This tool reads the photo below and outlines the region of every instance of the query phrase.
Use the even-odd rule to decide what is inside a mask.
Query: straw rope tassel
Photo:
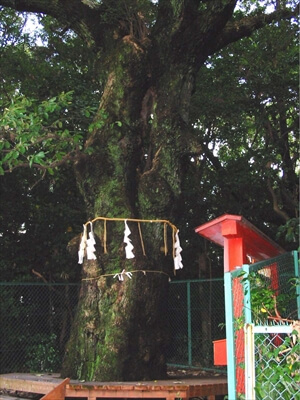
[[[172,236],[173,246],[172,250],[173,256],[173,260],[175,259],[176,253],[175,245],[176,241],[176,236],[175,238],[176,232],[174,228],[172,230]],[[173,271],[174,275],[175,277],[176,275],[176,271],[175,267]]]
[[[138,227],[140,239],[143,253],[144,256],[146,256],[144,244],[142,234],[140,223],[139,221],[138,223]]]
[[[168,253],[167,235],[167,225],[168,224],[164,223],[164,253],[166,257]]]
[[[107,254],[107,226],[106,222],[107,222],[105,218],[104,221],[104,227],[103,240],[104,254]]]
[[[175,244],[176,242],[176,232],[173,228],[172,234],[173,248],[173,259],[175,258],[176,254]]]
[[[90,223],[93,223],[99,220],[103,220],[104,221],[103,244],[103,248],[104,254],[108,254],[107,247],[107,221],[128,221],[137,222],[139,231],[143,255],[146,255],[145,252],[144,242],[142,237],[142,233],[140,225],[141,222],[150,223],[164,223],[164,252],[166,256],[168,252],[167,233],[167,228],[168,224],[172,230],[173,250],[172,251],[174,259],[176,255],[175,242],[176,244],[176,233],[178,230],[175,225],[174,225],[167,220],[152,220],[138,219],[126,218],[128,219],[120,218],[97,217],[92,220],[85,223],[84,226]]]

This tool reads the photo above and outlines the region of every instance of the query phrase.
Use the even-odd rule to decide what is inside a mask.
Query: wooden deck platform
[[[0,389],[32,393],[36,393],[44,395],[41,400],[62,400],[79,397],[89,400],[95,400],[105,398],[122,399],[150,399],[159,398],[169,400],[182,399],[186,400],[193,397],[205,397],[209,400],[215,400],[216,395],[227,395],[227,380],[222,377],[186,379],[180,380],[172,379],[156,381],[126,382],[81,382],[74,380],[59,378],[58,374],[32,374],[12,373],[10,374],[0,375]]]

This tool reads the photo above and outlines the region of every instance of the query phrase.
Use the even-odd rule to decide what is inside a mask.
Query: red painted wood
[[[230,252],[226,267],[228,267],[235,262],[234,260],[247,260],[247,256],[257,261],[275,257],[285,252],[285,251],[262,232],[243,217],[238,215],[225,214],[209,222],[195,228],[195,232],[209,240],[225,248],[230,242]],[[243,254],[236,253],[241,245],[243,248]],[[240,243],[239,241],[227,242],[232,239],[236,239],[239,238],[243,240]],[[237,263],[234,268],[238,265]]]
[[[66,385],[69,383],[70,379],[68,378],[66,378],[53,389],[48,393],[44,395],[41,399],[42,400],[63,400],[65,399],[66,389]]]

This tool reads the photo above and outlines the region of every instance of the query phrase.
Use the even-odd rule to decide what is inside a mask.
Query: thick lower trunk
[[[167,306],[168,282],[173,270],[173,254],[172,250],[173,230],[167,224],[155,222],[141,223],[126,221],[131,231],[130,238],[134,247],[135,258],[126,260],[123,242],[123,232],[125,225],[123,221],[105,221],[105,246],[103,246],[104,226],[102,220],[94,222],[95,233],[103,240],[97,243],[97,260],[85,260],[83,266],[83,277],[78,308],[66,352],[62,372],[63,376],[77,379],[106,381],[125,380],[152,380],[166,377],[166,362],[165,355],[168,342]],[[129,276],[124,273],[120,281],[117,274],[122,271],[130,272]],[[167,247],[170,255],[165,256]]]
[[[141,272],[133,274],[132,280],[126,277],[122,283],[111,277],[103,277],[96,280],[83,281],[75,324],[72,329],[72,335],[68,345],[62,375],[79,379],[108,381],[117,380],[150,380],[166,377],[165,348],[167,342],[166,311],[168,278],[161,274],[149,273],[145,275]]]

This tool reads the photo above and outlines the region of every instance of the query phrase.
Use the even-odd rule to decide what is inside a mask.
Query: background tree
[[[35,31],[28,34],[25,29],[31,19],[8,9],[2,10],[0,15],[1,23],[1,97],[2,124],[0,145],[7,174],[1,178],[1,237],[1,281],[41,279],[31,271],[37,271],[48,281],[78,280],[80,269],[65,249],[68,243],[81,229],[86,216],[82,206],[83,200],[78,191],[72,168],[65,163],[60,171],[56,168],[48,168],[47,175],[41,164],[46,155],[44,150],[47,136],[52,136],[50,144],[58,130],[63,134],[66,123],[66,110],[62,113],[54,97],[73,85],[73,105],[68,102],[68,117],[67,128],[72,131],[76,129],[79,137],[79,131],[88,125],[89,115],[97,106],[97,93],[94,103],[90,94],[86,105],[87,96],[82,89],[84,87],[90,92],[87,75],[93,72],[86,54],[82,48],[81,58],[85,67],[79,68],[77,64],[78,56],[74,49],[78,49],[81,42],[75,36],[66,38],[63,43],[56,31],[55,21],[44,18],[43,32]],[[57,165],[61,163],[65,154],[54,145]],[[15,170],[16,165],[25,166],[32,165],[31,169],[20,168]],[[41,174],[38,169],[32,168],[34,164],[41,167]],[[74,110],[77,106],[76,116]]]
[[[273,24],[254,33],[250,39],[244,39],[229,46],[210,58],[203,69],[198,74],[196,91],[192,99],[191,112],[191,120],[195,121],[194,129],[199,141],[199,149],[188,157],[186,179],[185,190],[186,211],[185,216],[189,222],[187,231],[199,223],[199,218],[203,222],[227,212],[244,215],[263,231],[287,249],[297,249],[298,239],[297,228],[299,187],[297,182],[298,156],[297,141],[298,121],[297,117],[298,65],[297,25],[286,21],[281,21],[280,26]],[[199,238],[189,238],[195,243],[191,247],[191,263],[198,263],[193,255],[199,245]]]
[[[174,4],[163,0],[156,2],[69,1],[60,6],[54,1],[27,1],[17,2],[4,0],[0,4],[17,10],[47,14],[56,19],[42,18],[49,36],[56,40],[54,53],[49,41],[43,48],[28,52],[30,61],[42,53],[45,58],[45,81],[60,73],[56,93],[52,93],[53,85],[45,91],[42,78],[37,81],[39,103],[27,98],[5,107],[2,120],[2,174],[25,164],[24,159],[31,166],[53,175],[55,169],[64,162],[74,161],[76,180],[85,201],[87,217],[92,218],[98,215],[149,219],[166,218],[177,224],[182,232],[191,227],[197,211],[205,209],[205,220],[222,211],[238,213],[245,210],[244,215],[252,217],[254,212],[254,200],[285,221],[297,215],[294,207],[293,104],[287,107],[280,92],[264,93],[260,86],[264,76],[249,69],[248,65],[232,55],[236,51],[245,56],[256,48],[227,47],[268,24],[275,23],[273,29],[280,29],[276,21],[289,21],[295,13],[293,1],[271,13],[266,13],[267,2],[242,2],[235,12],[237,1],[187,1]],[[120,251],[120,226],[110,226],[109,254],[103,254],[101,243],[103,231],[101,226],[94,227],[100,242],[99,259],[84,264],[83,277],[90,279],[82,287],[81,299],[66,356],[63,374],[84,379],[149,379],[161,377],[165,372],[164,350],[166,345],[165,320],[165,296],[167,280],[164,274],[147,274],[147,279],[141,274],[120,284],[99,275],[119,272],[124,268],[172,273],[171,260],[160,255],[162,230],[144,229],[147,258],[136,245],[134,261],[129,265]],[[209,90],[212,83],[219,92],[226,63],[234,67],[233,88],[244,104],[244,110],[234,96],[212,96]],[[73,94],[73,99],[85,100],[80,104],[72,103],[70,89],[74,89],[80,72],[86,77],[90,93],[84,87],[84,96]],[[253,190],[250,197],[243,196],[251,181],[254,187],[262,181],[268,192],[269,202]],[[89,128],[84,120],[90,116],[98,94],[100,105]],[[69,79],[65,61],[69,56],[74,62],[74,77]],[[280,152],[277,142],[288,144],[288,151]],[[79,66],[75,59],[75,51],[85,58]],[[230,101],[241,110],[240,114],[231,112]],[[203,115],[194,112],[198,105],[205,104]],[[137,230],[132,226],[134,243],[139,243]],[[76,41],[78,45],[61,60],[66,49],[70,50]],[[288,180],[289,193],[282,189]],[[265,173],[257,180],[256,171]],[[73,30],[82,40],[68,33]],[[264,217],[263,222],[277,223]],[[78,122],[77,112],[84,113]],[[291,63],[294,49],[291,44]],[[277,134],[278,141],[270,141]],[[285,94],[290,99],[291,91]],[[283,101],[280,108],[277,100]]]

